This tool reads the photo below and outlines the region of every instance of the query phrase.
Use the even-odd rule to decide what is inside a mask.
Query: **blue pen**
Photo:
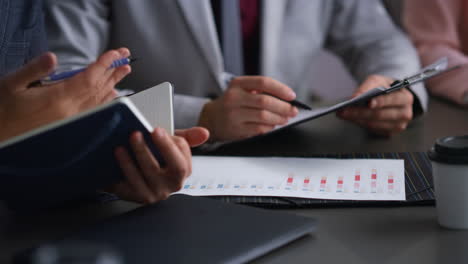
[[[79,73],[80,73],[86,70],[88,68],[84,68],[58,73],[54,73],[40,80],[34,82],[29,85],[29,87],[42,85],[64,80],[72,77]],[[135,61],[136,61],[136,59],[130,58],[122,58],[124,59],[115,60],[109,68],[111,68],[110,69],[119,67],[130,64]]]

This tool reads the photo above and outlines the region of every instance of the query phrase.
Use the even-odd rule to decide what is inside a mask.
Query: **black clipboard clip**
[[[465,65],[458,65],[448,68],[448,57],[444,57],[425,67],[415,74],[411,76],[405,78],[401,80],[397,80],[392,83],[389,88],[384,89],[385,93],[389,93],[395,90],[411,86],[417,83],[419,83],[431,78],[450,71],[460,68]]]

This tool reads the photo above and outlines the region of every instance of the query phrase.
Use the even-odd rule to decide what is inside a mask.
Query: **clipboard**
[[[223,145],[228,144],[251,140],[260,137],[280,131],[289,127],[295,126],[321,117],[349,106],[364,105],[371,99],[378,96],[391,93],[398,90],[409,87],[415,84],[423,82],[426,80],[444,73],[460,68],[463,65],[458,65],[448,68],[448,57],[444,57],[431,64],[414,74],[399,80],[394,81],[389,88],[379,87],[372,89],[356,97],[328,107],[317,108],[309,110],[300,110],[298,115],[295,117],[290,119],[287,124],[275,127],[274,129],[266,133],[248,138],[223,142],[217,142],[205,147],[208,150],[213,150]]]
[[[372,89],[354,98],[342,102],[328,107],[309,110],[301,110],[299,114],[294,118],[292,118],[285,126],[278,126],[269,133],[295,125],[315,119],[330,113],[335,112],[349,106],[364,105],[371,99],[378,96],[388,94],[394,92],[403,88],[407,88],[415,84],[419,83],[436,76],[459,68],[462,65],[458,65],[448,68],[448,59],[444,57],[414,74],[403,79],[394,81],[389,88],[379,87]]]

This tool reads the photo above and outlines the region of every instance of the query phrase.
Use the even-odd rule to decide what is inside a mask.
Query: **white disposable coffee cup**
[[[457,137],[448,137],[437,139],[435,144],[429,152],[429,156],[432,161],[434,183],[436,199],[437,217],[440,225],[447,228],[460,229],[468,229],[468,136],[459,136]]]

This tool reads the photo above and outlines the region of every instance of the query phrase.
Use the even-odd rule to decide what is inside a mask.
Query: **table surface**
[[[468,231],[458,231],[443,229],[437,225],[435,206],[414,206],[409,207],[336,208],[279,210],[286,212],[312,217],[318,220],[319,228],[315,235],[306,237],[256,260],[257,263],[423,263],[468,263],[468,252],[465,248],[468,243]],[[438,99],[431,99],[429,111],[426,115],[414,121],[407,131],[390,138],[372,136],[363,129],[338,119],[332,114],[284,131],[252,141],[223,147],[211,154],[222,155],[265,155],[298,156],[332,153],[373,152],[420,152],[427,151],[438,137],[468,134],[468,110],[451,105]],[[4,208],[0,207],[0,263],[7,263],[14,252],[70,233],[82,227],[138,207],[138,204],[122,201],[68,208],[29,217],[14,216]]]

